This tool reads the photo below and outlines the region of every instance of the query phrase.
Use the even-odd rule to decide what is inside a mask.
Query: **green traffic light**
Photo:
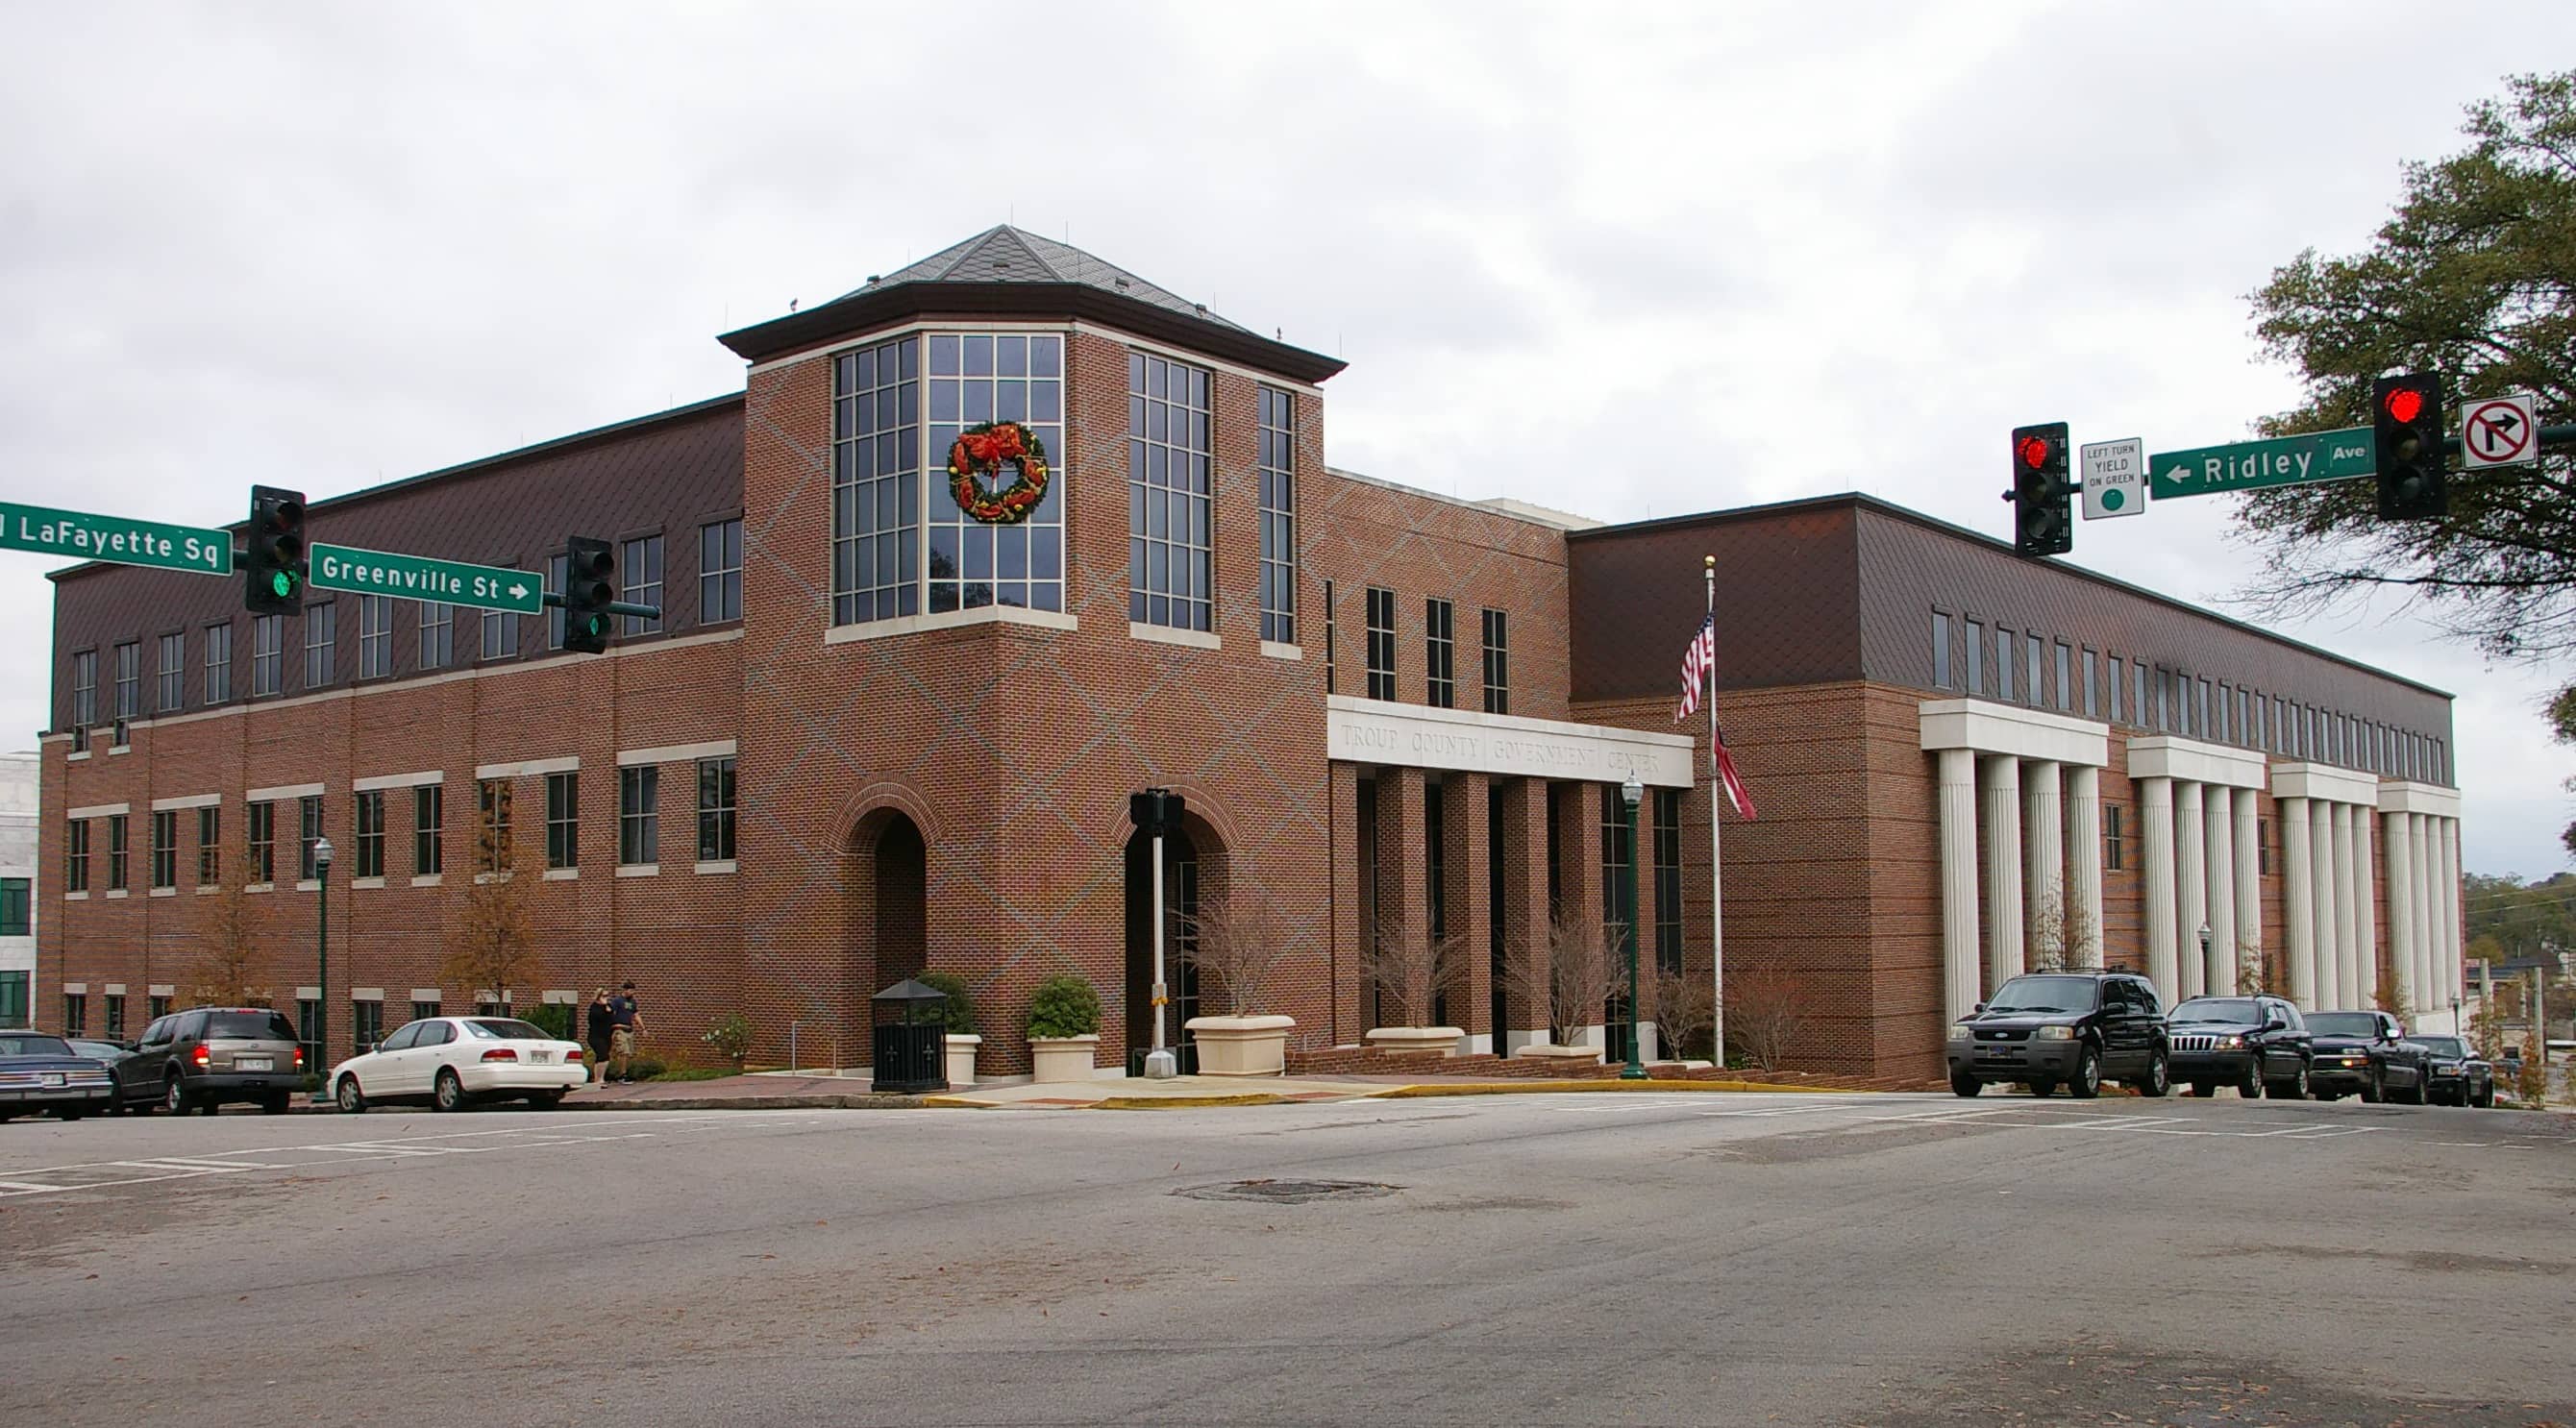
[[[296,577],[292,571],[279,570],[272,573],[270,582],[273,594],[280,598],[292,597],[296,589]]]
[[[587,633],[596,636],[605,634],[606,622],[604,616],[593,614],[587,618],[585,626]]]

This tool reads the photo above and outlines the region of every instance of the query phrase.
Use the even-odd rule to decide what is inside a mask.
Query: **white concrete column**
[[[2353,811],[2355,866],[2353,882],[2357,921],[2356,965],[2359,972],[2353,999],[2354,1006],[2366,1008],[2377,1006],[2379,983],[2377,882],[2375,877],[2374,842],[2375,810],[2357,805]]]
[[[2078,941],[2078,960],[2083,966],[2103,965],[2102,900],[2102,847],[2100,805],[2100,769],[2089,765],[2078,765],[2069,770],[2067,810],[2067,879],[2071,926]]]
[[[1983,990],[1989,990],[2024,970],[2024,907],[2020,762],[2016,756],[2004,755],[1983,759],[1981,774],[1983,824],[1987,839],[1988,979]]]
[[[2333,840],[2332,889],[2336,929],[2336,1007],[2358,1009],[2363,1005],[2359,999],[2360,971],[2358,956],[2358,915],[2353,894],[2355,889],[2354,804],[2338,802],[2331,804],[2329,816]]]
[[[1938,752],[1938,789],[1946,1011],[1952,1021],[1964,1017],[1980,998],[1978,928],[1976,784],[1976,756],[1972,750],[1957,748]]]
[[[2331,1009],[2341,1005],[2340,970],[2336,884],[2331,802],[2313,797],[2309,802],[2311,866],[2310,881],[2312,908],[2317,944],[2314,1009]]]
[[[2438,819],[2442,853],[2442,930],[2440,944],[2445,950],[2440,981],[2434,989],[2438,1002],[2447,1014],[2450,998],[2459,994],[2463,978],[2464,956],[2461,901],[2460,828],[2456,818]]]
[[[2267,945],[2261,926],[2260,855],[2260,832],[2257,807],[2258,793],[2250,789],[2237,789],[2233,796],[2234,897],[2238,945],[2230,960],[2231,976],[2243,948],[2256,949],[2258,972],[2261,949]],[[2238,986],[2239,993],[2250,993],[2255,988]]]
[[[2416,941],[2415,967],[2418,1002],[2415,1012],[2419,1018],[2433,1003],[2438,982],[2436,967],[2440,955],[2437,947],[2439,878],[2436,867],[2434,824],[2438,821],[2430,815],[2418,815],[2413,821],[2415,852],[2415,884],[2417,891],[2415,913]]]
[[[2209,906],[2212,935],[2204,977],[2204,988],[2212,994],[2233,995],[2236,991],[2237,906],[2235,870],[2233,802],[2240,794],[2225,785],[2212,785],[2205,788]]]
[[[2419,982],[2416,965],[2416,900],[2413,824],[2415,815],[2404,813],[2385,814],[2386,874],[2389,908],[2392,990],[2410,1026],[2420,1008],[2418,998]]]
[[[2140,830],[2145,874],[2144,907],[2147,971],[2161,1001],[2170,1006],[2177,998],[2176,854],[2174,838],[2173,780],[2164,776],[2137,779]]]
[[[2033,759],[2023,769],[2023,789],[2026,896],[2031,914],[2025,937],[2032,960],[2048,960],[2053,953],[2058,966],[2070,963],[2071,939],[2066,936],[2066,894],[2064,872],[2064,827],[2060,762]]]
[[[2195,781],[2177,780],[2174,822],[2177,850],[2178,894],[2177,913],[2180,944],[2178,990],[2180,997],[2202,996],[2206,989],[2206,964],[2200,948],[2199,929],[2210,924],[2205,839],[2204,785]]]
[[[2287,797],[2276,800],[2283,829],[2284,906],[2290,1000],[2304,1010],[2316,1006],[2317,950],[2313,895],[2314,868],[2308,798]]]

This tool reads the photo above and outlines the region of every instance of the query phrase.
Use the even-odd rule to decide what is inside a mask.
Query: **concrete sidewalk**
[[[1051,1109],[1141,1110],[1343,1102],[1362,1099],[1535,1094],[1744,1093],[1853,1093],[1855,1088],[1746,1080],[1658,1078],[1639,1082],[1604,1078],[1548,1079],[1375,1075],[1240,1078],[1185,1075],[1165,1080],[1108,1077],[1087,1082],[986,1084],[939,1093],[904,1095],[871,1092],[867,1078],[759,1073],[696,1081],[617,1084],[576,1089],[564,1102],[567,1108],[594,1110],[654,1110],[870,1108]]]

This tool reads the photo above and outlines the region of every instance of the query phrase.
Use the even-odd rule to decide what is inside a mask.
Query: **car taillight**
[[[303,1066],[305,1058],[303,1051],[299,1045],[294,1051],[293,1056],[295,1066],[299,1069]]]
[[[480,1059],[484,1062],[514,1062],[519,1059],[515,1050],[505,1047],[491,1049],[484,1052]]]
[[[577,1047],[565,1053],[564,1060],[566,1064],[579,1064],[585,1059],[582,1050]]]
[[[194,1064],[202,1069],[210,1064],[210,1051],[205,1045],[199,1045],[194,1049],[193,1058]]]

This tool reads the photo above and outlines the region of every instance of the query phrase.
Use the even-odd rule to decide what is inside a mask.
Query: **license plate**
[[[47,1087],[60,1087],[66,1085],[66,1079],[63,1073],[40,1073],[40,1084]]]
[[[235,1069],[243,1071],[270,1071],[274,1069],[273,1057],[240,1057],[235,1060]]]
[[[543,1064],[552,1062],[555,1054],[546,1050],[534,1050],[531,1054],[532,1063]]]

